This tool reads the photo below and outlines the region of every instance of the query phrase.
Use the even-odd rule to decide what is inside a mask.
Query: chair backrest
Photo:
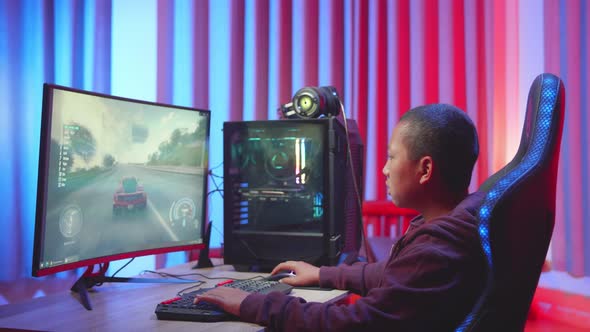
[[[488,267],[486,286],[472,311],[456,331],[523,331],[532,299],[537,286],[552,234],[555,220],[556,187],[559,155],[564,117],[565,94],[562,80],[551,74],[541,74],[534,81],[529,91],[525,121],[519,148],[513,160],[483,183],[479,190],[487,193],[478,211],[480,239],[482,247],[487,259]]]

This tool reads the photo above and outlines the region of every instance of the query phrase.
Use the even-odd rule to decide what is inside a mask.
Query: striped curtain
[[[552,243],[552,257],[555,269],[569,272],[575,276],[590,276],[590,175],[590,117],[588,117],[590,88],[590,67],[590,29],[588,19],[590,15],[590,4],[587,0],[569,1],[545,0],[544,7],[546,15],[544,28],[545,58],[545,71],[558,73],[565,82],[566,94],[566,115],[559,169],[556,223]]]
[[[48,82],[132,98],[212,109],[212,118],[210,167],[222,163],[222,123],[229,120],[277,119],[277,106],[290,100],[295,90],[308,85],[334,85],[341,94],[348,117],[357,120],[366,148],[366,200],[387,199],[381,168],[385,162],[388,138],[400,116],[411,107],[432,102],[453,103],[466,111],[476,123],[480,137],[481,153],[473,175],[472,190],[511,159],[518,147],[528,91],[535,76],[545,71],[559,75],[566,83],[566,118],[558,184],[558,214],[550,256],[553,268],[577,276],[590,276],[590,199],[588,131],[589,29],[590,6],[586,0],[280,0],[118,0],[0,0],[0,154],[5,157],[0,165],[0,228],[0,244],[1,280],[12,280],[30,276],[36,192],[42,82]],[[222,243],[222,199],[214,195],[208,204],[214,224],[212,247]],[[181,254],[144,258],[139,269],[161,267],[185,260]]]

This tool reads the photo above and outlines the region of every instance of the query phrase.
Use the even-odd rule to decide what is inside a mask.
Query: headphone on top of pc
[[[285,104],[281,105],[280,109],[284,117],[290,119],[308,119],[332,116],[338,116],[341,110],[341,103],[336,88],[332,86],[315,87],[312,86],[299,89],[294,95],[292,101]]]

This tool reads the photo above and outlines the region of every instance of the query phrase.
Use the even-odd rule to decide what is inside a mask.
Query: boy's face
[[[400,123],[395,127],[389,144],[387,161],[382,171],[386,178],[387,191],[395,205],[399,207],[403,207],[412,208],[416,198],[418,197],[419,182],[417,177],[418,173],[417,165],[418,161],[410,160],[408,151],[404,143],[403,135],[407,127],[405,123]]]

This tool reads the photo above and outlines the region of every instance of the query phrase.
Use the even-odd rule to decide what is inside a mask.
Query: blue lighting
[[[319,218],[323,216],[323,194],[321,193],[316,193],[314,199],[313,218],[315,219]]]
[[[19,90],[13,97],[10,109],[28,110],[12,122],[13,128],[12,136],[16,144],[11,146],[19,151],[16,171],[12,174],[17,175],[18,185],[21,189],[19,209],[23,222],[20,231],[23,235],[21,240],[25,243],[33,243],[36,196],[29,193],[36,193],[39,147],[39,136],[41,123],[39,102],[42,98],[42,86],[38,83],[43,81],[43,60],[37,55],[42,53],[43,48],[40,36],[34,32],[42,30],[42,10],[38,4],[32,1],[23,1],[24,12],[28,13],[21,22],[23,29],[23,47],[18,50],[19,61],[17,66],[22,77],[20,82],[25,86],[30,88]],[[27,268],[26,273],[30,274],[32,262],[32,246],[22,246],[19,259]],[[2,91],[11,91],[11,88]]]
[[[93,91],[94,89],[93,85],[95,57],[94,55],[95,51],[95,39],[94,37],[95,33],[96,19],[95,21],[96,13],[95,8],[96,4],[94,0],[89,0],[81,3],[84,7],[83,21],[84,25],[83,50],[84,48],[83,57],[83,89]]]
[[[277,1],[269,1],[269,8],[270,17],[269,22],[269,61],[268,92],[268,120],[274,120],[278,118],[277,110],[282,102],[284,103],[288,101],[279,100],[278,95],[278,88],[280,79],[279,74],[279,51],[278,47],[280,35],[280,20],[279,22],[280,8],[281,4]]]
[[[209,73],[215,73],[215,75],[209,75],[209,108],[211,111],[211,126],[210,147],[222,147],[223,143],[222,130],[223,122],[229,119],[229,104],[230,98],[228,86],[231,86],[229,69],[231,49],[230,42],[230,29],[212,29],[209,30],[209,57],[210,61],[209,68]],[[224,1],[211,1],[209,9],[209,19],[220,27],[231,27],[232,23],[230,19],[232,2],[226,0]],[[223,229],[223,201],[219,195],[212,195],[208,209],[210,215],[209,219],[213,221],[213,226],[217,229]],[[209,165],[217,165],[223,163],[223,149],[217,148],[211,148],[209,156]],[[210,247],[219,247],[222,240],[219,232],[212,232],[210,242]],[[210,182],[209,188],[214,188],[213,183]]]
[[[0,109],[4,110],[8,110],[12,109],[16,99],[11,93],[5,93],[11,90],[8,88],[14,83],[9,80],[9,76],[3,73],[10,73],[15,64],[9,62],[13,57],[14,47],[9,47],[10,43],[10,27],[13,22],[12,19],[14,17],[7,1],[0,1],[0,74],[0,105]],[[5,156],[16,156],[14,147],[16,138],[14,136],[15,129],[11,112],[3,111],[0,114],[0,153]],[[10,197],[15,194],[13,190],[16,184],[16,180],[14,176],[16,163],[3,161],[0,165],[0,197],[5,198]],[[18,259],[12,252],[14,247],[18,245],[18,238],[9,236],[0,241],[0,260],[4,266],[13,266]],[[0,211],[0,217],[3,220],[15,220],[17,212],[19,208],[14,204],[5,204],[4,208]],[[10,280],[11,276],[10,269],[3,268],[0,272],[0,281]],[[15,231],[11,224],[4,222],[3,226],[5,234],[11,234]],[[33,223],[32,219],[29,223]]]
[[[67,86],[72,86],[72,67],[71,65],[73,61],[72,53],[73,38],[72,33],[73,17],[72,8],[69,4],[69,1],[61,0],[57,0],[54,7],[55,23],[55,83]]]
[[[193,82],[194,68],[192,60],[194,56],[193,48],[194,50],[192,31],[194,25],[193,18],[194,7],[192,1],[188,0],[176,0],[174,3],[174,18],[173,63],[173,84],[172,82],[173,103],[178,105],[189,106],[193,104]],[[193,47],[186,47],[190,45]]]
[[[488,219],[490,214],[489,208],[486,206],[485,206],[480,209],[479,214],[481,219]]]
[[[243,120],[247,121],[252,120],[256,120],[256,113],[257,103],[256,96],[257,92],[256,87],[256,71],[260,70],[260,68],[256,68],[256,32],[255,27],[257,19],[256,3],[253,1],[246,1],[244,5],[245,14],[244,19],[245,28],[244,35],[244,67],[243,72],[244,76],[243,93]]]
[[[292,76],[292,89],[291,96],[300,88],[309,85],[315,85],[315,81],[313,84],[308,84],[307,79],[304,74],[305,72],[305,56],[304,52],[306,48],[301,45],[307,45],[304,34],[305,28],[305,15],[301,15],[301,13],[306,13],[305,1],[293,1],[292,4]]]
[[[488,194],[488,196],[487,194],[488,199],[493,199],[497,197],[498,196],[498,192],[495,190],[491,190]]]
[[[319,24],[318,57],[319,64],[318,65],[318,86],[333,85],[336,83],[332,81],[332,67],[331,63],[333,50],[331,41],[335,32],[332,31],[332,15],[330,15],[331,7],[331,0],[320,0],[319,5]],[[343,93],[340,90],[339,93]]]
[[[479,232],[481,237],[484,238],[482,237],[487,237],[488,235],[488,229],[485,227],[481,227],[480,225]]]

